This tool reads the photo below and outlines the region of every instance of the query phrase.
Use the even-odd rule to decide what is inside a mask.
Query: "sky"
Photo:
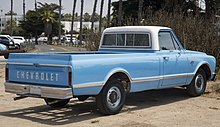
[[[10,11],[11,5],[11,0],[0,0],[0,11],[0,15],[4,15],[6,13]],[[73,1],[75,0],[62,0],[62,2],[63,8],[62,13],[72,13],[72,9]],[[19,15],[22,15],[23,11],[23,0],[14,0],[14,6],[13,10]],[[91,14],[92,13],[94,0],[84,0],[84,13],[87,12]],[[35,0],[25,0],[26,2],[26,13],[29,10],[33,10],[34,8],[34,6]],[[59,4],[59,0],[37,0],[37,2],[48,3],[54,3]],[[104,9],[103,14],[106,15],[107,13],[108,0],[104,0]],[[77,0],[76,10],[79,14],[81,5],[81,0]],[[98,4],[97,7],[96,12],[99,13],[101,0],[98,0]],[[112,0],[112,2],[117,1],[119,0]]]

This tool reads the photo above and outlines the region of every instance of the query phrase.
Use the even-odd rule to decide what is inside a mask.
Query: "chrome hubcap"
[[[111,90],[110,88],[107,94],[107,104],[110,109],[113,109],[118,107],[120,103],[121,99],[121,94],[120,90],[116,87],[112,87]]]
[[[195,86],[197,91],[201,91],[203,89],[205,81],[204,83],[204,79],[202,75],[200,74],[199,73],[196,77],[195,82]]]

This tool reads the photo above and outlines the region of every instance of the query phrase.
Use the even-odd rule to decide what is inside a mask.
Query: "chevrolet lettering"
[[[63,107],[68,104],[69,100],[72,98],[78,98],[78,100],[83,101],[90,97],[95,97],[96,103],[101,113],[110,115],[119,113],[125,102],[127,93],[139,92],[147,90],[169,88],[179,86],[185,89],[189,95],[194,97],[202,95],[206,88],[206,82],[215,78],[216,59],[214,57],[202,52],[192,51],[184,49],[171,28],[155,26],[127,26],[123,27],[115,27],[104,29],[100,42],[99,50],[92,52],[81,52],[57,53],[53,52],[49,53],[10,53],[5,70],[5,91],[12,93],[17,94],[19,99],[29,97],[43,98],[45,100],[46,104],[52,107]]]
[[[55,73],[51,73],[35,72],[21,71],[17,71],[17,79],[21,79],[32,80],[39,80],[54,81],[58,81],[59,79],[59,74]]]

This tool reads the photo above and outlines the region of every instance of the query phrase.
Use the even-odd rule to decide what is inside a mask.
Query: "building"
[[[0,15],[0,34],[5,27],[7,21],[11,20],[11,16],[9,15]],[[16,21],[17,25],[19,22],[20,21],[24,18],[23,17],[22,15],[13,15],[13,20]]]
[[[62,25],[64,25],[64,27],[65,33],[69,33],[67,32],[71,31],[71,21],[61,21]],[[74,22],[73,30],[76,31],[78,31],[79,33],[80,29],[80,22],[76,21],[77,22]],[[91,29],[91,24],[93,23],[89,22],[83,22],[82,24],[83,28]],[[98,32],[99,26],[99,22],[94,22],[94,31],[97,32]]]

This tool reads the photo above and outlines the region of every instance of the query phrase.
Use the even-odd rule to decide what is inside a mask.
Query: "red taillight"
[[[8,64],[6,64],[5,69],[5,79],[7,82],[8,78]]]
[[[73,71],[69,70],[68,79],[69,81],[68,82],[70,87],[72,87],[72,72]]]

